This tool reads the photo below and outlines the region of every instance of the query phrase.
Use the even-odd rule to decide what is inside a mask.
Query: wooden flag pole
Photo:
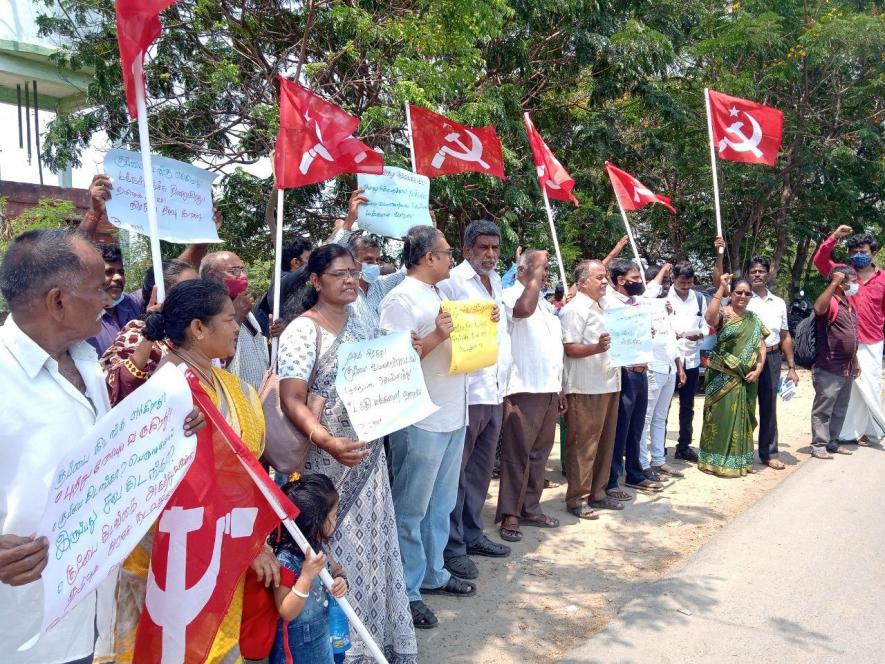
[[[151,150],[145,98],[145,87],[143,70],[139,67],[136,77],[135,86],[138,129],[147,207],[150,247],[157,294],[156,300],[158,305],[165,301],[165,287],[163,275],[162,258],[160,244],[151,158]]]
[[[280,188],[277,192],[276,229],[274,242],[275,246],[274,274],[272,283],[274,288],[273,301],[272,318],[271,325],[275,321],[280,318],[282,258],[284,201],[284,189]],[[271,368],[275,367],[277,357],[279,342],[279,337],[272,337],[272,343],[270,363]]]
[[[717,170],[714,139],[712,123],[711,107],[709,93],[709,88],[705,88],[704,91],[710,154],[712,175],[714,191],[714,200],[717,231],[717,235],[724,238],[722,229]],[[719,247],[719,254],[724,254],[724,247]]]
[[[615,198],[624,223],[627,235],[639,270],[640,276],[644,285],[647,285],[644,271],[632,231],[625,211],[622,205],[617,191],[615,191]]]
[[[416,173],[416,164],[414,143],[411,118],[408,100],[405,103],[405,112],[406,122],[409,139],[409,143],[411,163],[412,172]]]
[[[563,286],[564,292],[568,290],[568,286],[559,244],[554,222],[552,210],[546,190],[543,186],[541,187],[552,238],[557,259],[561,282]]]

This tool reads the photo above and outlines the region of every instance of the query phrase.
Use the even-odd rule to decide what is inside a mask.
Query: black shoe
[[[500,558],[509,556],[511,552],[510,547],[493,542],[484,535],[475,544],[466,546],[468,555],[475,555]]]
[[[690,447],[683,449],[677,449],[674,454],[674,458],[677,459],[695,463],[698,462],[698,455],[696,451]]]
[[[452,574],[462,579],[475,579],[480,575],[477,567],[470,557],[466,556],[456,556],[445,560],[444,567]]]
[[[436,595],[449,595],[462,597],[473,596],[476,592],[476,586],[472,583],[460,579],[451,575],[446,584],[438,588],[428,589],[423,588],[419,591],[423,594]]]
[[[438,626],[438,620],[434,613],[425,605],[423,601],[418,600],[409,602],[414,627],[420,629],[430,629]]]

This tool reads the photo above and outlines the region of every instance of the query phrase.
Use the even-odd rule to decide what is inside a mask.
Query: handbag
[[[262,459],[275,470],[288,475],[294,472],[302,472],[312,444],[308,437],[288,417],[281,407],[279,384],[280,380],[274,367],[266,372],[258,392],[265,418],[266,432],[265,450]],[[307,406],[317,419],[321,419],[326,399],[320,395],[310,392],[310,388],[315,380],[320,357],[321,334],[320,329],[316,322],[312,321],[315,327],[316,335],[314,364],[308,381]]]

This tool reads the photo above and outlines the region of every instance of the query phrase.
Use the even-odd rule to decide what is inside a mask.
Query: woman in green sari
[[[717,345],[710,356],[706,374],[703,427],[701,435],[698,469],[722,477],[737,477],[753,472],[754,443],[753,432],[757,424],[755,412],[758,386],[757,381],[764,367],[766,351],[763,341],[768,332],[758,317],[746,309],[752,295],[749,282],[744,279],[734,280],[729,304],[722,308],[721,303],[732,281],[732,274],[722,275],[718,291],[709,304],[705,316],[708,324],[716,328],[718,337]]]

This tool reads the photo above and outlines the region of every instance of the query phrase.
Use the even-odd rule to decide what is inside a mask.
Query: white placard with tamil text
[[[610,366],[617,367],[645,364],[653,360],[653,341],[651,325],[652,317],[651,307],[644,304],[629,306],[606,309],[604,313],[604,327],[611,337],[611,344],[607,356]]]
[[[213,218],[212,184],[217,175],[189,164],[165,157],[152,155],[151,160],[153,173],[159,237],[164,240],[180,243],[211,243],[220,242]],[[111,149],[104,159],[104,173],[111,178],[113,186],[111,198],[106,205],[109,221],[117,227],[133,231],[143,235],[149,235],[144,179],[141,153],[119,149]]]
[[[196,436],[184,437],[183,422],[193,408],[193,398],[185,377],[176,366],[169,364],[160,369],[151,379],[107,413],[72,447],[73,451],[62,460],[53,476],[49,500],[37,533],[49,539],[48,563],[42,575],[44,598],[43,633],[95,589],[130,553],[148,531],[189,468],[196,451]]]
[[[420,421],[439,409],[429,398],[418,354],[412,346],[410,334],[406,332],[396,332],[368,341],[341,344],[338,350],[338,370],[336,380],[336,389],[346,408],[352,425],[360,440],[367,441],[376,439]]]
[[[360,228],[377,235],[388,237],[401,238],[405,236],[410,228],[416,225],[432,225],[429,210],[429,177],[394,167],[386,166],[382,175],[357,174],[357,186],[363,189],[368,203],[359,206],[357,220]]]

